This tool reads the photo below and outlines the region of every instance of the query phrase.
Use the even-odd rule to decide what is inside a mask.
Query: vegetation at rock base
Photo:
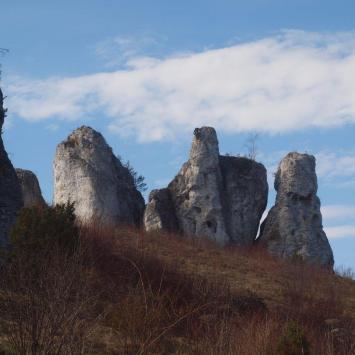
[[[21,253],[25,253],[29,257],[38,257],[56,247],[63,251],[69,252],[73,253],[78,246],[79,242],[79,229],[75,222],[74,204],[70,203],[66,205],[58,205],[54,207],[45,206],[29,208],[24,208],[21,210],[16,223],[10,232],[10,241],[12,254]]]
[[[109,229],[96,223],[90,226],[82,226],[75,222],[72,205],[23,210],[12,232],[12,246],[2,259],[0,274],[0,348],[4,354],[251,354],[353,354],[355,350],[355,284],[347,272],[345,277],[298,262],[292,263],[275,259],[259,249],[221,249],[208,242],[159,233],[145,233],[140,230],[125,227]]]

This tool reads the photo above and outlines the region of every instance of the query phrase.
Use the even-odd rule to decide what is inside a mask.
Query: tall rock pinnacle
[[[219,166],[219,150],[217,136],[215,131],[212,127],[195,128],[189,161],[185,163],[175,179],[170,183],[168,187],[170,191],[181,230],[186,234],[191,235],[204,236],[222,245],[226,245],[229,241],[229,237],[227,233],[226,223],[223,212],[223,202],[221,197],[222,177],[221,170]]]
[[[265,168],[260,164],[245,158],[225,156],[220,156],[216,131],[210,127],[195,128],[189,160],[182,167],[180,171],[166,189],[152,191],[146,210],[144,219],[146,230],[164,229],[169,231],[181,232],[187,235],[206,237],[222,245],[232,244],[242,246],[248,246],[252,245],[256,236],[261,216],[266,207],[268,190]]]
[[[332,267],[334,263],[332,251],[322,225],[322,218],[320,210],[320,201],[316,194],[317,192],[317,178],[315,170],[315,158],[307,154],[301,154],[293,152],[288,154],[280,163],[275,179],[275,187],[277,194],[275,206],[271,209],[261,228],[261,233],[257,243],[265,246],[273,254],[285,258],[298,258],[325,267]]]
[[[54,163],[54,204],[74,202],[76,214],[81,220],[88,222],[98,219],[102,222],[109,225],[128,224],[137,226],[141,225],[144,209],[144,200],[140,192],[136,189],[132,175],[114,154],[101,134],[89,127],[83,126],[74,131],[66,140],[58,145]]]

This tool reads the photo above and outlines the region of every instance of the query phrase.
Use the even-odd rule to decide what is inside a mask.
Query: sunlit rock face
[[[137,190],[132,176],[129,171],[113,153],[101,134],[90,127],[82,126],[74,131],[67,139],[58,145],[54,162],[54,203],[58,204],[70,202],[74,202],[76,215],[84,222],[100,221],[105,224],[113,226],[123,224],[141,226],[145,204],[141,193]]]
[[[146,230],[159,229],[173,229],[177,232],[192,236],[205,237],[216,242],[222,246],[230,244],[241,246],[251,246],[255,239],[261,217],[266,207],[268,190],[265,168],[257,162],[244,158],[225,156],[220,156],[217,136],[215,130],[211,127],[195,128],[189,159],[166,189],[155,191],[149,200],[145,214],[145,226]],[[158,209],[157,198],[161,193],[166,197],[161,201]],[[167,228],[169,217],[173,215],[175,222]],[[169,210],[169,214],[161,213]]]
[[[7,244],[9,230],[14,223],[20,209],[22,208],[23,204],[21,189],[15,170],[5,150],[2,138],[2,128],[4,123],[6,110],[3,107],[3,94],[0,88],[0,129],[1,133],[0,138],[0,245],[4,245]]]
[[[325,267],[332,267],[334,263],[332,250],[330,246],[322,225],[322,218],[320,210],[320,201],[317,195],[317,178],[315,170],[315,158],[307,154],[301,154],[293,152],[288,154],[280,163],[275,179],[275,187],[277,194],[275,206],[271,209],[261,228],[260,238],[258,238],[258,244],[263,245],[273,254],[282,258],[301,259]]]
[[[45,206],[46,204],[43,198],[38,180],[35,174],[31,171],[17,168],[16,173],[21,187],[24,205],[26,208],[38,206]]]

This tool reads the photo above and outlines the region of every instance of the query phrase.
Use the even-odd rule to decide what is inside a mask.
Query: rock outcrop
[[[37,206],[45,206],[46,204],[43,198],[39,183],[37,178],[35,174],[31,171],[17,168],[16,173],[21,187],[24,205],[27,208]]]
[[[266,219],[261,227],[260,237],[258,239],[258,244],[263,245],[274,255],[284,258],[290,258],[301,259],[325,267],[332,267],[334,262],[332,250],[322,226],[322,218],[320,210],[320,201],[317,195],[317,178],[315,170],[315,158],[311,155],[295,153],[289,153],[280,163],[275,179],[275,187],[277,194],[275,206],[271,209]]]
[[[261,217],[266,207],[268,190],[266,171],[263,165],[254,161],[242,157],[220,156],[216,131],[210,127],[195,128],[193,141],[189,159],[166,189],[156,190],[151,193],[145,214],[144,222],[146,230],[163,229],[170,231],[181,232],[187,235],[206,237],[222,245],[231,244],[241,246],[251,246],[255,239]]]
[[[83,126],[74,131],[66,140],[58,145],[54,163],[54,204],[74,202],[76,214],[82,221],[89,222],[97,219],[106,224],[112,225],[125,224],[141,226],[145,203],[141,194],[136,188],[134,179],[128,168],[124,166],[112,151],[101,134],[89,127]]]
[[[0,138],[0,245],[5,245],[7,242],[8,234],[9,230],[15,221],[18,211],[22,208],[23,204],[21,189],[15,170],[5,150],[2,138],[2,129],[4,122],[6,110],[3,107],[3,94],[0,88],[0,129],[1,133]]]
[[[146,207],[144,215],[144,224],[147,231],[159,230],[163,230],[167,232],[174,233],[179,233],[179,226],[171,196],[169,189],[165,188],[166,189],[159,189],[151,191],[149,198],[149,202]]]

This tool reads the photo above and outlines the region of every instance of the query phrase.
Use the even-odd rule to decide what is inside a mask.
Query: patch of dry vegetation
[[[62,244],[45,244],[47,249],[36,262],[42,267],[34,267],[29,254],[21,253],[2,265],[0,295],[2,343],[5,353],[39,354],[266,354],[355,354],[355,282],[349,277],[344,277],[300,263],[289,263],[274,259],[260,249],[243,250],[218,248],[211,243],[158,233],[147,234],[141,231],[125,227],[113,230],[96,224],[79,228],[80,244],[69,252]]]

